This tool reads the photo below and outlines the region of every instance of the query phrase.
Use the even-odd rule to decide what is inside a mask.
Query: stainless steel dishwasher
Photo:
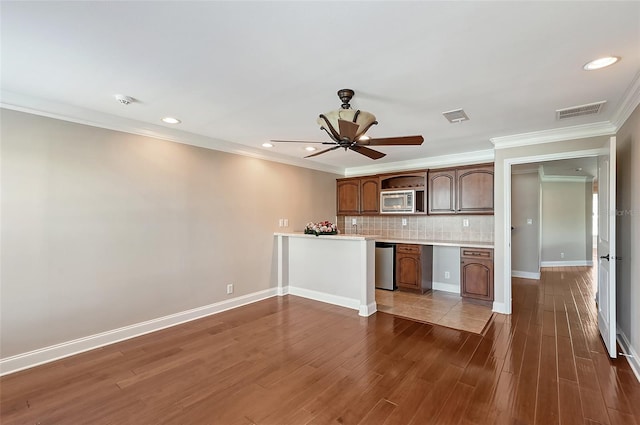
[[[396,290],[395,279],[395,244],[380,242],[376,242],[375,249],[375,287],[381,289],[392,290]]]

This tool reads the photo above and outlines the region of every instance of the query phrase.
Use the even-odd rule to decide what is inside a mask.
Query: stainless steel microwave
[[[380,213],[415,213],[415,190],[394,190],[392,191],[382,191],[380,194]]]

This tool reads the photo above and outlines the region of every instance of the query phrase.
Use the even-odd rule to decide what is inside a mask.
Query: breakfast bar
[[[374,280],[375,276],[375,236],[355,235],[309,235],[301,233],[276,233],[278,254],[277,271],[278,295],[295,295],[358,310],[360,316],[369,316],[376,312]]]

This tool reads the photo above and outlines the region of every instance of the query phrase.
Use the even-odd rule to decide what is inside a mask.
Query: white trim
[[[520,271],[512,270],[511,275],[512,277],[519,278],[538,280],[540,280],[540,272],[532,272]]]
[[[510,158],[504,159],[503,166],[503,185],[504,203],[503,207],[504,219],[504,236],[502,241],[504,262],[503,266],[504,286],[503,292],[504,300],[503,304],[494,302],[494,311],[499,311],[495,308],[505,308],[499,312],[506,314],[511,314],[512,307],[511,292],[512,294],[511,275],[512,275],[511,264],[511,166],[515,164],[523,164],[555,160],[597,156],[601,151],[601,149],[588,149],[590,150],[575,151]],[[495,241],[495,245],[500,244],[500,241]],[[496,185],[495,190],[500,190]]]
[[[84,110],[71,106],[45,101],[25,101],[23,96],[7,92],[0,92],[0,108],[12,110],[83,125],[132,134],[188,145],[269,161],[337,174],[344,175],[344,168],[293,157],[282,155],[272,151],[267,151],[250,146],[226,141],[180,130],[142,122],[95,111],[92,110],[91,119],[74,117],[77,115],[83,115]],[[19,106],[19,103],[35,104],[34,107]],[[46,112],[48,110],[62,111],[60,113]]]
[[[512,135],[490,138],[496,149],[504,149],[516,147],[534,145],[555,142],[615,134],[618,128],[608,121],[574,126]]]
[[[359,300],[325,293],[289,285],[288,288],[288,294],[327,303],[359,311],[361,307]],[[363,306],[364,310],[369,306]]]
[[[495,157],[495,153],[493,149],[462,153],[429,157],[389,163],[375,164],[365,166],[345,168],[344,172],[345,176],[350,177],[388,172],[392,172],[417,169],[467,165],[470,164],[476,164],[484,162],[493,162]]]
[[[359,316],[366,317],[367,317],[377,312],[377,304],[375,302],[365,305],[360,305],[359,310]]]
[[[108,345],[187,322],[276,296],[276,288],[269,289],[260,291],[204,306],[142,322],[116,329],[65,342],[5,358],[0,360],[0,376],[12,373]]]
[[[448,283],[432,281],[432,289],[435,290],[443,291],[453,293],[460,294],[460,284]]]
[[[511,188],[512,184],[511,169],[512,161],[505,160],[503,166],[503,183],[504,203],[503,207],[504,231],[503,274],[504,278],[503,285],[504,296],[502,304],[494,301],[494,306],[492,310],[506,314],[511,314],[512,310],[512,293],[511,270],[512,257],[511,246],[512,228],[511,219]],[[496,186],[494,192],[500,189]],[[495,286],[495,275],[494,277],[494,288]]]
[[[631,344],[625,333],[619,328],[617,330],[617,340],[619,344],[623,354],[625,354],[624,358],[626,358],[631,368],[635,375],[637,380],[640,382],[640,357],[635,349]]]
[[[582,183],[593,182],[595,176],[582,176],[560,175],[549,175],[545,174],[544,170],[544,166],[540,165],[538,171],[540,181],[545,182],[550,182],[573,183]]]
[[[573,260],[571,261],[541,261],[541,267],[561,267],[582,266],[593,266],[593,260]]]
[[[619,130],[640,103],[640,70],[634,78],[630,85],[622,102],[620,107],[618,108],[611,121]]]
[[[494,301],[493,304],[492,311],[497,313],[506,314],[508,315],[511,314],[511,307],[505,303],[498,302]]]

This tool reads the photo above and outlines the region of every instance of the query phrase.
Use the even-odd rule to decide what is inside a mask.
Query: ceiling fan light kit
[[[304,158],[308,158],[341,148],[354,151],[375,160],[384,157],[384,153],[371,149],[365,146],[418,145],[423,144],[423,136],[410,136],[372,139],[365,135],[369,128],[377,124],[376,117],[371,113],[364,111],[351,109],[350,102],[355,93],[350,89],[340,89],[337,94],[342,102],[341,108],[324,114],[320,114],[317,122],[321,129],[327,133],[332,142],[313,142],[274,140],[271,142],[312,143],[320,143],[334,146],[314,153]]]

